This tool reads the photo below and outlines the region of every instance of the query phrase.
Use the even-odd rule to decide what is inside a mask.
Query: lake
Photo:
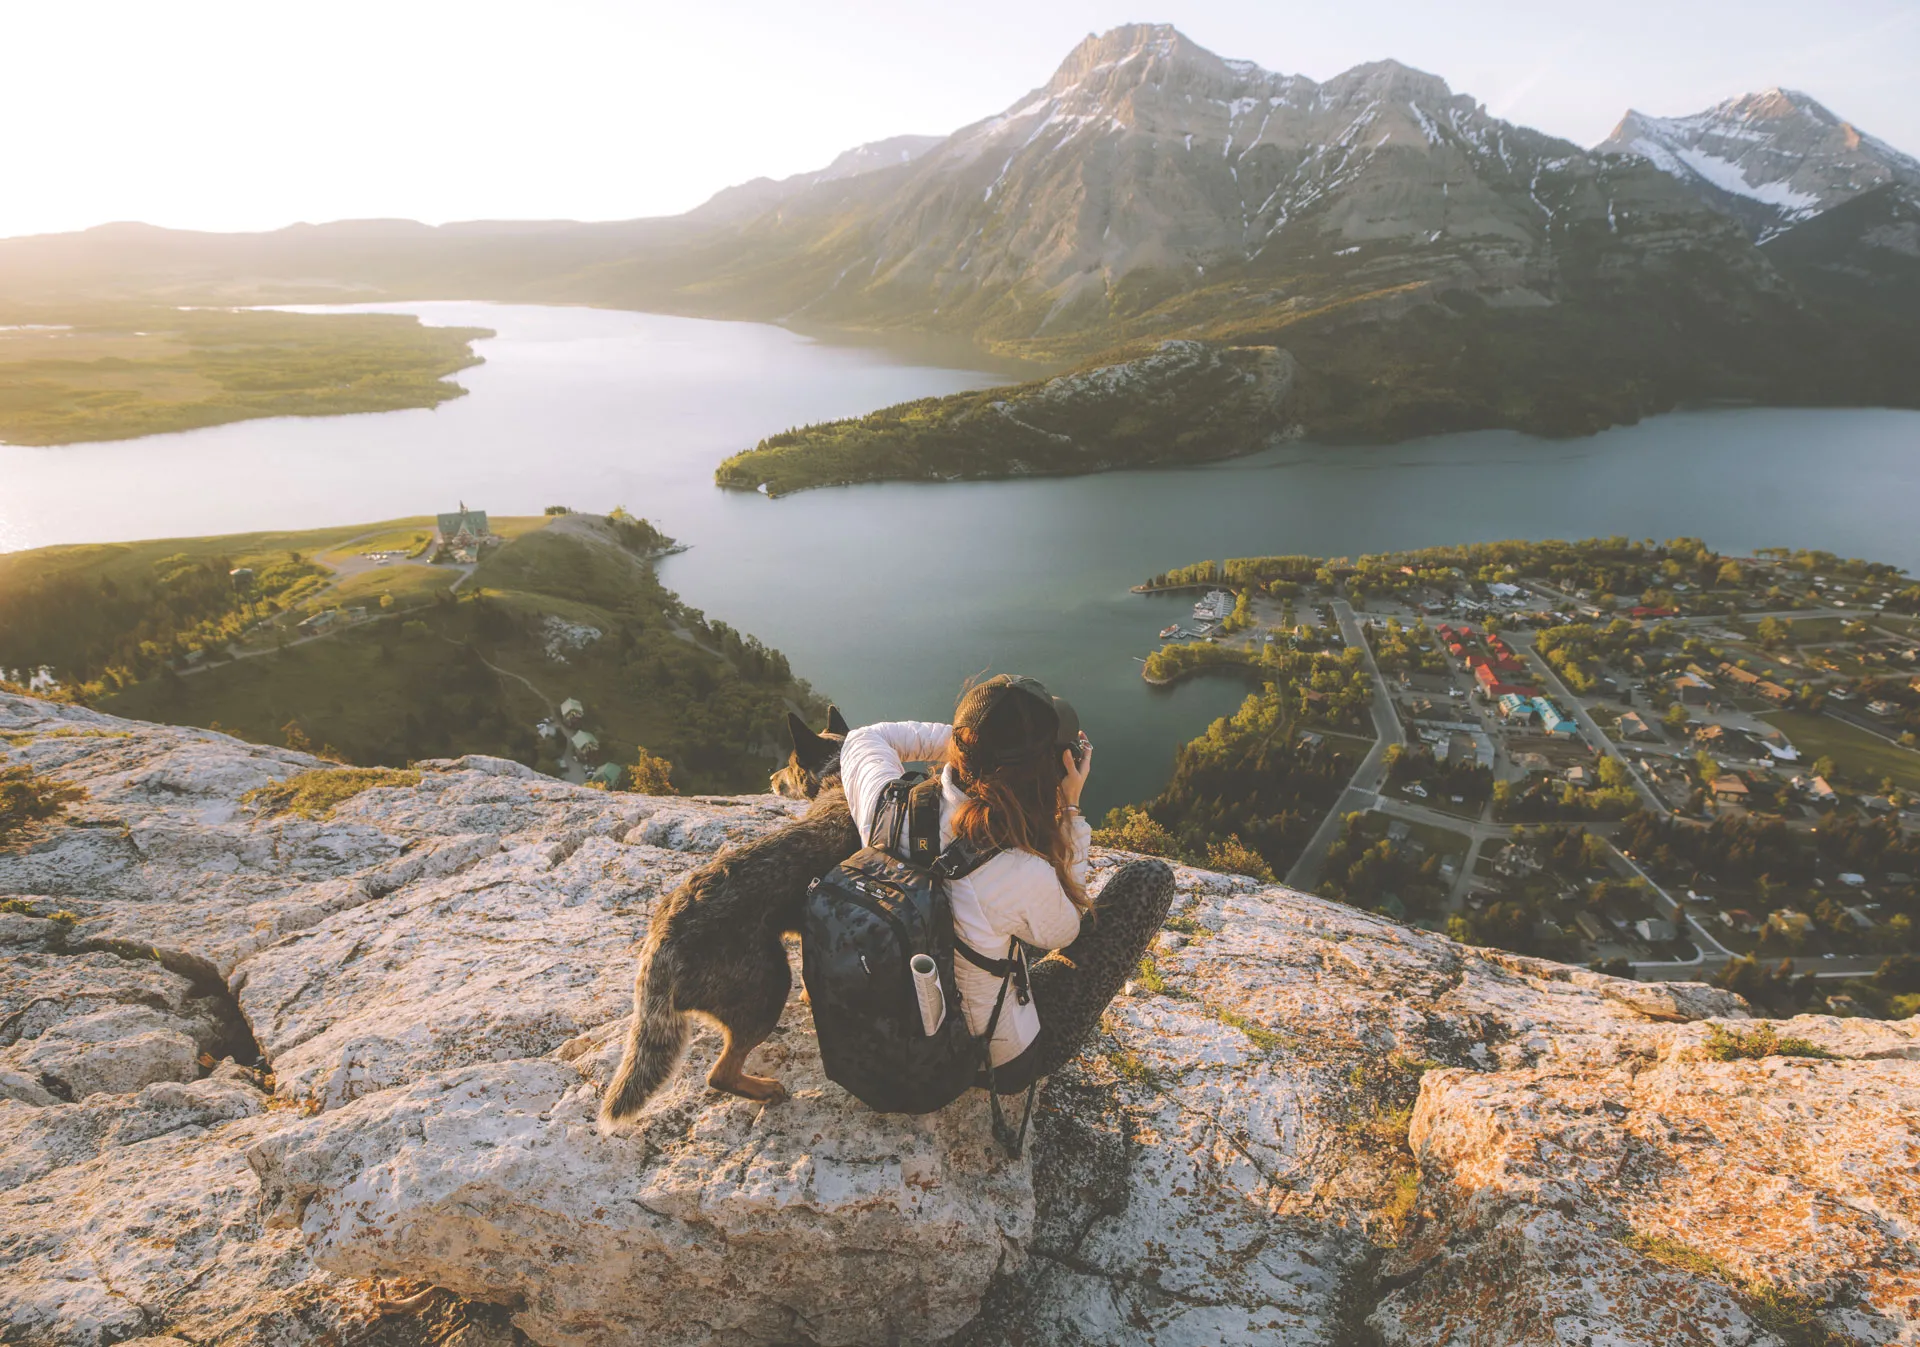
[[[1266,553],[1338,555],[1503,538],[1696,535],[1722,551],[1788,543],[1920,567],[1920,412],[1738,409],[1676,413],[1571,442],[1484,431],[1366,449],[1298,444],[1204,467],[984,483],[862,485],[770,499],[715,489],[710,473],[721,458],[779,429],[1004,380],[1004,374],[914,362],[928,358],[813,340],[778,327],[577,308],[447,302],[361,306],[498,331],[477,348],[488,362],[456,376],[471,394],[433,410],[255,421],[127,442],[0,450],[0,547],[322,526],[476,506],[503,515],[536,513],[551,503],[600,512],[624,504],[690,546],[662,564],[662,578],[692,604],[778,647],[854,720],[947,717],[963,677],[995,669],[1032,672],[1075,701],[1098,748],[1088,802],[1094,811],[1157,791],[1178,745],[1241,701],[1242,688],[1223,679],[1158,690],[1143,684],[1136,660],[1191,599],[1132,596],[1128,586],[1160,570],[1199,559]]]

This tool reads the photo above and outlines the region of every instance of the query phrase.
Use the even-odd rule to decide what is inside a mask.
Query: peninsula
[[[1284,435],[1298,368],[1290,354],[1270,347],[1223,346],[1195,341],[1169,341],[1140,356],[1021,385],[917,400],[858,417],[787,431],[725,461],[714,474],[719,485],[780,495],[812,487],[875,480],[939,480],[1089,472],[1116,467],[1209,460],[1252,451]]]
[[[328,415],[432,407],[467,392],[448,376],[482,362],[471,343],[493,335],[489,329],[427,326],[408,314],[318,314],[244,309],[50,303],[0,307],[0,443],[46,445],[131,438],[264,417]]]

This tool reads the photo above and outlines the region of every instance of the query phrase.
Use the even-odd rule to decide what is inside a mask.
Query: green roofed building
[[[561,703],[559,709],[562,720],[569,726],[577,725],[584,715],[584,706],[578,699],[570,697]]]
[[[588,775],[588,781],[602,783],[608,790],[616,790],[620,788],[625,770],[618,764],[609,762],[601,765]]]
[[[473,549],[491,536],[487,513],[483,510],[470,510],[462,502],[458,511],[437,514],[437,540],[442,546]]]
[[[570,736],[570,744],[576,756],[585,757],[597,755],[599,748],[599,742],[596,736],[586,730],[577,730]]]

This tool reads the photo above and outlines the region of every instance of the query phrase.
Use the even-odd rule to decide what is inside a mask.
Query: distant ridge
[[[1731,98],[1692,116],[1659,119],[1630,109],[1596,153],[1636,153],[1675,178],[1706,202],[1739,220],[1762,241],[1864,193],[1889,183],[1920,188],[1920,161],[1859,130],[1804,93],[1777,87]]]
[[[934,135],[900,135],[860,145],[839,154],[825,169],[797,174],[778,180],[762,177],[722,189],[688,214],[692,217],[714,221],[743,219],[762,212],[812,186],[907,164],[940,143],[945,137]]]

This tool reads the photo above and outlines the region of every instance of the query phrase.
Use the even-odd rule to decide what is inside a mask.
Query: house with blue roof
[[[1522,724],[1531,724],[1537,713],[1534,703],[1531,699],[1514,693],[1501,695],[1497,703],[1502,717],[1510,722]]]
[[[1572,718],[1565,716],[1545,697],[1534,698],[1534,705],[1539,717],[1542,728],[1549,734],[1578,735],[1578,724]]]

